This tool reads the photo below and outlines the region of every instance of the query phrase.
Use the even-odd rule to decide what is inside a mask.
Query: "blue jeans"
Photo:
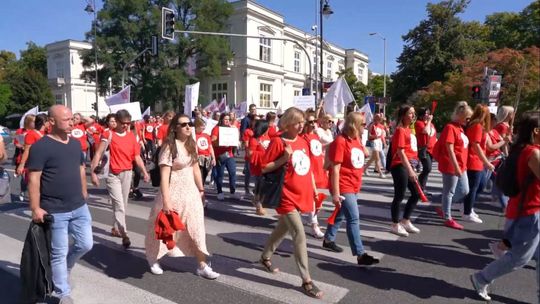
[[[465,198],[469,191],[468,178],[467,173],[465,172],[460,176],[442,173],[443,180],[442,199],[443,212],[444,212],[445,219],[452,219],[451,210],[452,204],[460,201]]]
[[[218,193],[222,193],[223,180],[225,168],[226,168],[229,175],[229,186],[231,194],[235,193],[236,175],[236,162],[234,157],[230,157],[222,162],[218,161],[216,168],[216,180],[215,180]]]
[[[484,175],[484,171],[478,171],[468,170],[467,173],[469,188],[469,192],[466,196],[464,202],[464,215],[470,215],[474,207],[474,205],[477,199],[478,191]]]
[[[537,264],[536,268],[537,272],[537,287],[540,282],[540,251],[539,247],[540,235],[540,213],[538,213],[528,216],[519,218],[512,227],[512,231],[508,231],[512,221],[508,220],[505,228],[508,232],[507,236],[513,246],[506,254],[499,259],[492,262],[479,272],[473,274],[481,284],[490,284],[496,279],[526,265],[531,259],[535,258]],[[540,302],[540,289],[539,291],[539,304]]]
[[[92,219],[87,205],[86,204],[70,212],[60,213],[51,213],[54,217],[54,221],[51,225],[51,264],[53,280],[56,294],[60,297],[66,296],[70,294],[70,288],[68,280],[69,273],[79,259],[92,248],[93,244],[92,227]],[[69,236],[73,237],[73,243],[71,247],[69,245]]]
[[[504,195],[502,192],[497,186],[495,182],[495,176],[492,174],[490,177],[493,183],[492,185],[492,189],[491,193],[492,197],[496,198],[498,201],[500,205],[503,210],[506,208],[509,198],[509,197]]]
[[[383,172],[385,167],[386,169],[386,157],[384,149],[381,149],[379,152],[379,156],[382,167]]]
[[[342,201],[340,210],[336,217],[334,225],[328,224],[324,239],[334,242],[336,238],[338,230],[345,219],[346,221],[346,231],[353,256],[361,256],[365,251],[361,239],[359,220],[359,210],[357,202],[357,195],[353,193],[344,193],[345,200]]]

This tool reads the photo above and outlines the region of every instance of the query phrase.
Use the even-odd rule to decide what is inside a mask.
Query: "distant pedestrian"
[[[240,199],[240,196],[236,192],[236,163],[233,152],[233,146],[220,146],[219,142],[220,132],[220,128],[232,128],[229,113],[222,113],[219,118],[218,125],[214,127],[211,133],[211,137],[215,155],[217,159],[215,168],[216,172],[215,180],[217,191],[217,199],[221,201],[224,200],[223,187],[224,173],[226,168],[229,176],[229,187],[231,196],[236,199]]]
[[[418,147],[418,157],[422,166],[422,170],[418,177],[418,179],[421,187],[425,194],[427,189],[426,186],[429,175],[432,169],[433,155],[433,148],[437,140],[436,133],[437,135],[436,129],[433,123],[433,116],[429,108],[418,108],[418,117],[415,123],[415,128]]]
[[[72,269],[77,261],[92,248],[93,243],[92,230],[92,219],[86,201],[88,196],[84,160],[80,142],[68,136],[73,128],[72,114],[70,109],[62,105],[55,105],[50,108],[49,113],[51,125],[51,133],[31,146],[28,160],[30,208],[32,212],[32,220],[39,223],[43,223],[45,214],[50,214],[55,218],[51,225],[51,263],[53,279],[56,294],[60,299],[61,304],[73,303],[69,278]],[[74,242],[70,244],[70,237]]]

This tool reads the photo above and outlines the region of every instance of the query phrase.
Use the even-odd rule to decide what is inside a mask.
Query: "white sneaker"
[[[369,169],[368,171],[369,168],[365,168],[364,171],[364,175],[369,177],[373,175],[369,172],[368,173]]]
[[[160,266],[158,262],[154,263],[155,264],[150,265],[150,270],[153,274],[158,275],[159,275],[163,274],[163,270]]]
[[[393,233],[399,236],[408,237],[409,235],[409,234],[405,229],[400,223],[396,224],[392,224],[390,229],[391,233]]]
[[[476,217],[471,214],[469,215],[463,215],[463,219],[466,221],[474,223],[478,223],[480,224],[484,222],[478,217]]]
[[[314,237],[318,239],[322,239],[324,237],[324,233],[321,230],[318,224],[315,223],[311,224],[313,238]]]
[[[24,195],[22,192],[19,196],[19,201],[23,202],[24,200]]]
[[[235,200],[242,200],[242,197],[240,193],[236,192],[232,194],[231,193],[231,198]]]
[[[178,247],[174,247],[173,249],[168,251],[167,254],[170,257],[182,257],[183,255],[181,251]]]
[[[386,177],[386,176],[382,171],[381,173],[380,171],[379,176],[381,179],[385,179]]]
[[[420,229],[419,229],[416,227],[409,221],[408,223],[401,222],[400,225],[409,233],[416,233],[414,234],[420,233]]]
[[[492,253],[495,257],[497,259],[498,259],[505,255],[507,251],[500,249],[498,245],[498,242],[491,242],[490,244],[489,242],[489,247]]]
[[[224,199],[224,194],[222,193],[218,193],[217,196],[217,198],[219,201],[223,201]]]
[[[197,275],[210,280],[213,280],[219,277],[220,275],[220,274],[212,270],[212,268],[208,265],[207,265],[203,268],[197,268]]]
[[[470,277],[471,282],[476,292],[483,300],[487,301],[491,301],[491,297],[489,296],[487,288],[488,288],[488,285],[483,285],[478,282],[474,274],[473,273]]]

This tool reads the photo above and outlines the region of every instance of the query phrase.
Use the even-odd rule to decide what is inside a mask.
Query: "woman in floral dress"
[[[171,122],[159,158],[160,171],[161,175],[160,193],[156,196],[155,205],[152,209],[149,217],[148,228],[145,240],[146,256],[152,273],[158,275],[163,273],[158,261],[166,254],[173,257],[196,256],[199,266],[196,271],[197,275],[210,279],[216,279],[219,275],[206,263],[208,254],[206,243],[202,198],[205,194],[197,158],[196,143],[191,135],[193,124],[188,116],[178,113]],[[167,250],[166,245],[156,238],[154,231],[155,220],[160,211],[168,212],[176,211],[187,229],[175,232],[174,239],[177,245],[171,250]]]

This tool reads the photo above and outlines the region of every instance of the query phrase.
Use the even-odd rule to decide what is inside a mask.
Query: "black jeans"
[[[419,199],[419,195],[416,188],[414,182],[410,180],[407,170],[403,165],[399,164],[391,168],[391,172],[393,180],[394,186],[394,198],[392,202],[391,209],[391,214],[393,223],[398,223],[399,221],[400,205],[405,195],[406,189],[408,188],[411,194],[407,202],[403,215],[403,219],[409,219],[411,214],[414,210],[416,206]]]
[[[419,183],[422,189],[425,191],[428,177],[432,169],[432,158],[431,154],[426,151],[427,147],[421,147],[418,154],[420,161],[422,165],[422,171],[419,175],[418,177]]]

